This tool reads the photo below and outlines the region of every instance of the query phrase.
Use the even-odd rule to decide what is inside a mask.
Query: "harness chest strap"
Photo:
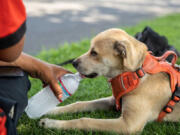
[[[167,114],[172,112],[173,111],[173,107],[174,107],[176,103],[180,101],[180,83],[178,83],[176,90],[173,94],[171,99],[170,100],[160,113],[157,120],[159,122],[161,122],[166,115]]]
[[[173,52],[172,51],[168,51],[161,57],[156,57],[149,54],[151,53],[147,53],[146,57],[142,66],[143,67],[134,72],[125,72],[110,80],[112,87],[113,94],[116,100],[116,106],[119,111],[121,108],[120,104],[120,100],[122,97],[124,95],[128,93],[137,88],[141,78],[145,75],[145,73],[151,74],[155,74],[161,72],[165,72],[170,75],[171,90],[173,94],[172,98],[168,103],[160,114],[158,118],[158,121],[161,121],[163,119],[167,112],[172,112],[172,109],[176,102],[178,102],[180,99],[180,92],[175,92],[176,86],[178,87],[178,85],[180,88],[180,74],[177,69],[176,71],[174,64],[175,65],[177,59],[177,55]],[[165,60],[169,55],[173,55],[174,57],[172,61],[172,65],[171,65],[167,62]]]

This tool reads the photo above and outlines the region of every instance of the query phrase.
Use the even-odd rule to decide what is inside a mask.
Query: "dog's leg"
[[[46,114],[48,114],[52,115],[64,113],[72,113],[86,111],[102,110],[107,110],[113,108],[114,105],[115,107],[115,101],[114,97],[110,96],[112,97],[103,98],[95,100],[89,101],[82,101],[74,103],[69,105],[58,107],[57,107],[51,111]]]
[[[42,119],[39,124],[44,127],[47,128],[67,129],[74,129],[93,130],[108,131],[112,131],[125,134],[125,133],[128,134],[139,132],[142,130],[152,114],[151,108],[149,104],[147,104],[143,99],[143,103],[140,99],[139,101],[140,103],[133,104],[135,103],[131,100],[131,104],[129,105],[125,105],[126,108],[123,109],[123,112],[121,117],[117,119],[98,119],[84,118],[73,120],[58,120],[46,119]]]
[[[94,130],[109,131],[113,131],[118,132],[119,130],[119,128],[116,128],[122,126],[121,122],[117,119],[98,119],[84,118],[72,120],[67,121],[63,120],[56,120],[45,118],[47,119],[41,119],[39,124],[45,128],[49,128],[64,129],[77,129],[92,130],[90,129]]]
[[[100,119],[84,118],[72,120],[61,120],[45,119],[41,119],[39,124],[44,127],[47,128],[65,129],[74,129],[91,130],[108,131],[113,131],[118,133],[129,134],[140,132],[143,128],[146,123],[146,121],[144,118],[142,122],[142,118],[138,119],[139,117],[137,116],[136,115],[137,119],[136,120],[127,118],[121,117],[118,119]],[[143,116],[139,116],[141,117]]]

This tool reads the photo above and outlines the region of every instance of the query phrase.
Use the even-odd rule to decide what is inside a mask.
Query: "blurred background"
[[[131,26],[136,24],[143,20],[151,19],[156,17],[165,15],[171,13],[180,12],[180,0],[24,0],[28,16],[27,23],[28,28],[26,36],[26,42],[25,46],[24,51],[32,55],[35,55],[43,49],[57,48],[60,45],[62,45],[66,42],[70,43],[78,41],[86,38],[90,38],[102,31],[109,28],[116,27],[122,27]]]

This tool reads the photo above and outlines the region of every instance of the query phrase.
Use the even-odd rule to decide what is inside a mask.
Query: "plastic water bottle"
[[[49,111],[56,107],[58,104],[62,102],[74,93],[78,89],[79,83],[82,78],[80,74],[78,73],[74,74],[67,74],[59,78],[59,84],[62,89],[63,93],[63,97],[59,100],[54,94],[49,85],[44,88],[39,92],[28,100],[28,105],[25,110],[26,114],[31,118],[34,118],[32,119],[38,118],[45,114]]]

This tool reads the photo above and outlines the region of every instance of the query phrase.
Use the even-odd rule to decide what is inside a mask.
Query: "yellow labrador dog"
[[[142,131],[147,122],[153,121],[157,119],[159,114],[162,109],[168,102],[172,95],[170,85],[169,76],[165,73],[152,74],[154,75],[147,74],[142,78],[138,88],[122,97],[122,112],[121,116],[117,119],[102,119],[84,118],[72,120],[63,120],[43,119],[40,121],[40,125],[46,128],[69,129],[97,130],[104,131],[113,131],[122,134],[131,134],[136,133]],[[126,71],[135,71],[142,66],[143,61],[147,53],[147,49],[146,45],[145,45],[126,33],[125,31],[118,29],[110,29],[98,34],[91,42],[91,46],[88,52],[76,59],[73,64],[78,71],[85,76],[90,78],[102,75],[110,79]],[[87,101],[79,102],[65,106],[58,107],[48,113],[51,114],[72,113],[84,111],[105,110],[112,109],[115,105],[115,100],[113,96],[104,98],[91,101]],[[180,118],[180,104],[178,103],[175,107],[173,113],[167,114],[164,120],[167,121],[178,121]]]

